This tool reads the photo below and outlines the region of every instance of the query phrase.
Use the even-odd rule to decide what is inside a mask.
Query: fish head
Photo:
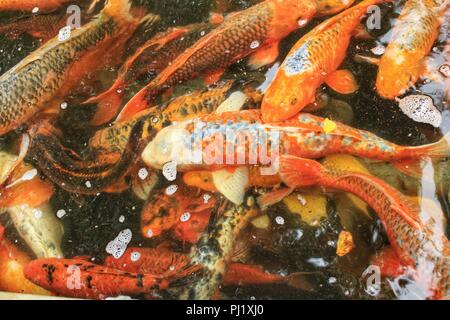
[[[422,67],[420,63],[417,63],[418,60],[410,57],[407,57],[403,54],[394,50],[390,50],[385,53],[380,61],[378,75],[377,73],[376,86],[377,90],[380,96],[384,98],[393,100],[398,96],[403,95],[415,83],[422,71]]]
[[[316,1],[306,0],[272,0],[271,2],[274,8],[274,16],[272,21],[271,31],[273,34],[274,38],[281,38],[293,31],[307,24],[313,17],[316,13],[317,9],[317,5]]]
[[[161,130],[148,144],[145,148],[142,154],[142,158],[145,164],[156,169],[162,169],[164,165],[171,162],[175,162],[178,168],[182,167],[186,165],[191,165],[195,163],[195,151],[191,142],[193,135],[187,129],[188,124],[192,123],[192,121],[184,121],[186,122],[175,123]]]
[[[286,120],[294,116],[315,99],[315,88],[302,79],[296,76],[288,76],[285,71],[279,70],[274,80],[267,90],[261,105],[261,113],[263,121],[267,123],[282,121]]]

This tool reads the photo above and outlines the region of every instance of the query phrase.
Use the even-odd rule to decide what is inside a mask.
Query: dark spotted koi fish
[[[57,37],[52,39],[17,65],[0,77],[0,103],[2,107],[0,111],[0,135],[8,133],[26,122],[39,112],[45,109],[49,112],[57,112],[65,96],[79,84],[80,80],[90,73],[100,68],[114,60],[117,53],[122,51],[127,39],[142,22],[156,22],[157,16],[149,15],[144,18],[132,16],[129,11],[130,5],[127,0],[111,1],[110,0],[101,13],[91,22],[76,30],[72,31],[70,38],[62,41]]]
[[[379,95],[390,100],[402,94],[417,82],[418,78],[423,75],[426,69],[425,60],[439,34],[439,28],[444,19],[445,12],[449,10],[449,6],[446,0],[407,0],[400,15],[396,22],[392,32],[392,36],[384,54],[378,64],[379,68],[376,83],[376,87]]]
[[[47,259],[40,259],[32,261],[25,266],[24,273],[26,278],[43,288],[61,295],[78,298],[95,299],[104,299],[108,297],[113,297],[121,295],[135,295],[149,293],[156,290],[162,290],[166,289],[175,281],[191,275],[200,269],[197,267],[190,267],[183,270],[178,270],[177,275],[170,271],[164,275],[158,275],[138,273],[132,273],[112,268],[94,264],[81,259],[66,259],[51,258]]]
[[[138,145],[142,145],[153,138],[158,131],[176,121],[207,114],[221,109],[226,110],[230,107],[235,108],[245,105],[252,106],[261,97],[251,89],[240,91],[234,91],[233,81],[227,81],[207,90],[200,90],[184,96],[179,97],[170,102],[164,111],[154,110],[145,110],[129,119],[122,119],[111,126],[97,132],[91,140],[83,157],[77,154],[61,145],[58,135],[50,125],[37,124],[29,131],[33,141],[30,153],[37,167],[43,166],[42,170],[49,179],[65,190],[88,194],[104,191],[107,186],[120,176],[124,176],[131,169],[139,149]],[[140,130],[135,129],[137,125],[141,126]],[[133,129],[136,135],[132,135]],[[105,179],[104,183],[99,181]]]
[[[361,18],[366,14],[369,7],[385,1],[381,0],[366,0],[323,22],[299,40],[291,49],[286,58],[277,72],[273,81],[270,85],[265,94],[261,107],[264,121],[269,122],[282,121],[295,115],[307,105],[314,102],[316,90],[325,82],[332,88],[341,93],[348,94],[357,90],[357,86],[351,73],[345,70],[337,70],[346,56],[349,43],[355,29],[360,23]]]
[[[407,198],[397,190],[378,178],[360,173],[331,170],[325,168],[316,161],[292,156],[282,156],[280,162],[280,177],[289,186],[295,188],[316,185],[353,193],[369,204],[376,212],[384,225],[391,245],[403,265],[411,267],[415,270],[414,277],[418,283],[424,288],[428,297],[438,299],[450,299],[450,244],[443,230],[435,227],[437,223],[430,213],[422,212]]]
[[[122,112],[133,114],[149,106],[154,97],[175,85],[198,76],[208,76],[208,83],[217,81],[226,68],[239,60],[251,55],[250,64],[256,68],[272,63],[278,56],[278,45],[281,40],[293,31],[305,25],[316,13],[316,1],[292,0],[279,1],[275,0],[266,0],[245,10],[228,15],[221,25],[203,37],[176,59],[152,81],[129,101]]]
[[[209,23],[202,23],[180,27],[175,27],[158,34],[143,45],[124,63],[115,82],[108,90],[101,94],[86,101],[85,104],[97,103],[97,111],[90,124],[97,125],[110,121],[117,113],[121,106],[128,87],[132,83],[136,81],[139,77],[144,76],[148,79],[152,79],[157,75],[182,53],[204,35],[210,32],[216,25]]]

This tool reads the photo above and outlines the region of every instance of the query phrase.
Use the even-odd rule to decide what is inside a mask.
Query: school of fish
[[[280,253],[271,237],[291,218],[311,229],[331,219],[327,203],[333,202],[340,216],[340,232],[334,233],[335,260],[341,261],[367,245],[353,222],[360,218],[371,224],[379,220],[387,241],[366,258],[366,267],[376,265],[396,297],[400,297],[395,282],[406,277],[417,287],[415,299],[450,299],[450,244],[445,230],[448,205],[436,191],[447,193],[445,165],[450,157],[450,131],[444,120],[438,129],[422,123],[417,140],[430,142],[405,146],[385,139],[353,120],[359,113],[343,118],[343,100],[356,102],[360,95],[392,107],[393,118],[403,116],[398,105],[411,95],[432,96],[434,110],[416,105],[413,115],[448,114],[450,64],[448,51],[450,6],[446,0],[262,0],[242,9],[228,1],[212,1],[210,15],[187,25],[168,25],[163,13],[156,13],[130,0],[22,0],[0,0],[0,36],[10,43],[34,37],[37,48],[0,75],[0,291],[88,299],[104,299],[120,296],[149,299],[188,299],[197,300],[230,298],[226,287],[283,286],[309,295],[320,290],[323,271],[282,269],[253,258],[254,249]],[[55,206],[61,194],[67,195],[81,208],[97,197],[130,197],[139,209],[138,235],[127,229],[120,232],[98,256],[68,254],[63,243],[67,240],[65,217],[76,213]],[[378,166],[392,170],[386,175],[370,169]],[[369,80],[372,86],[369,93],[361,85]],[[281,205],[290,215],[277,215]],[[428,185],[437,181],[432,193]],[[263,81],[254,74],[265,74]]]

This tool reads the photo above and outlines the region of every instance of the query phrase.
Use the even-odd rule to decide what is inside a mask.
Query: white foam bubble
[[[58,36],[58,40],[61,41],[65,41],[69,39],[71,35],[71,28],[70,26],[66,26],[59,30]]]
[[[110,241],[106,247],[106,252],[110,254],[115,258],[118,259],[123,255],[126,250],[128,245],[130,242],[132,238],[132,233],[130,229],[126,229],[122,231],[118,234],[118,235],[114,240]]]
[[[176,185],[171,185],[167,187],[165,193],[170,196],[171,195],[175,194],[178,189],[178,186]]]
[[[182,222],[186,222],[190,219],[191,215],[189,212],[186,212],[182,214],[180,218],[181,223]]]
[[[440,111],[434,106],[432,98],[428,96],[424,95],[411,95],[399,100],[399,106],[402,111],[409,117],[415,121],[423,123],[431,124],[435,127],[439,127],[442,122],[442,116]]]
[[[283,225],[285,222],[284,218],[280,216],[277,216],[275,219],[276,223],[280,225]]]
[[[138,175],[141,180],[145,180],[148,176],[148,174],[149,174],[147,169],[146,168],[142,168],[138,171]]]
[[[66,215],[66,211],[63,209],[61,209],[56,212],[57,217],[61,219],[63,217]]]
[[[165,178],[169,181],[173,181],[176,179],[177,175],[177,162],[175,161],[171,161],[164,164],[162,171]]]

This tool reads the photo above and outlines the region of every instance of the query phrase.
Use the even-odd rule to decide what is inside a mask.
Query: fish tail
[[[198,265],[189,265],[179,271],[176,267],[174,271],[171,271],[167,274],[168,276],[169,287],[173,288],[185,286],[195,281],[202,274],[203,270],[202,266],[197,264]]]
[[[434,143],[429,144],[422,146],[412,148],[413,156],[427,157],[436,158],[441,158],[450,157],[450,131],[445,136],[438,141]]]
[[[123,87],[124,83],[122,79],[118,79],[111,88],[97,96],[91,98],[84,102],[84,104],[97,104],[97,110],[94,116],[91,120],[91,125],[98,126],[110,121],[116,116],[122,104],[123,99],[124,95],[124,89]]]

